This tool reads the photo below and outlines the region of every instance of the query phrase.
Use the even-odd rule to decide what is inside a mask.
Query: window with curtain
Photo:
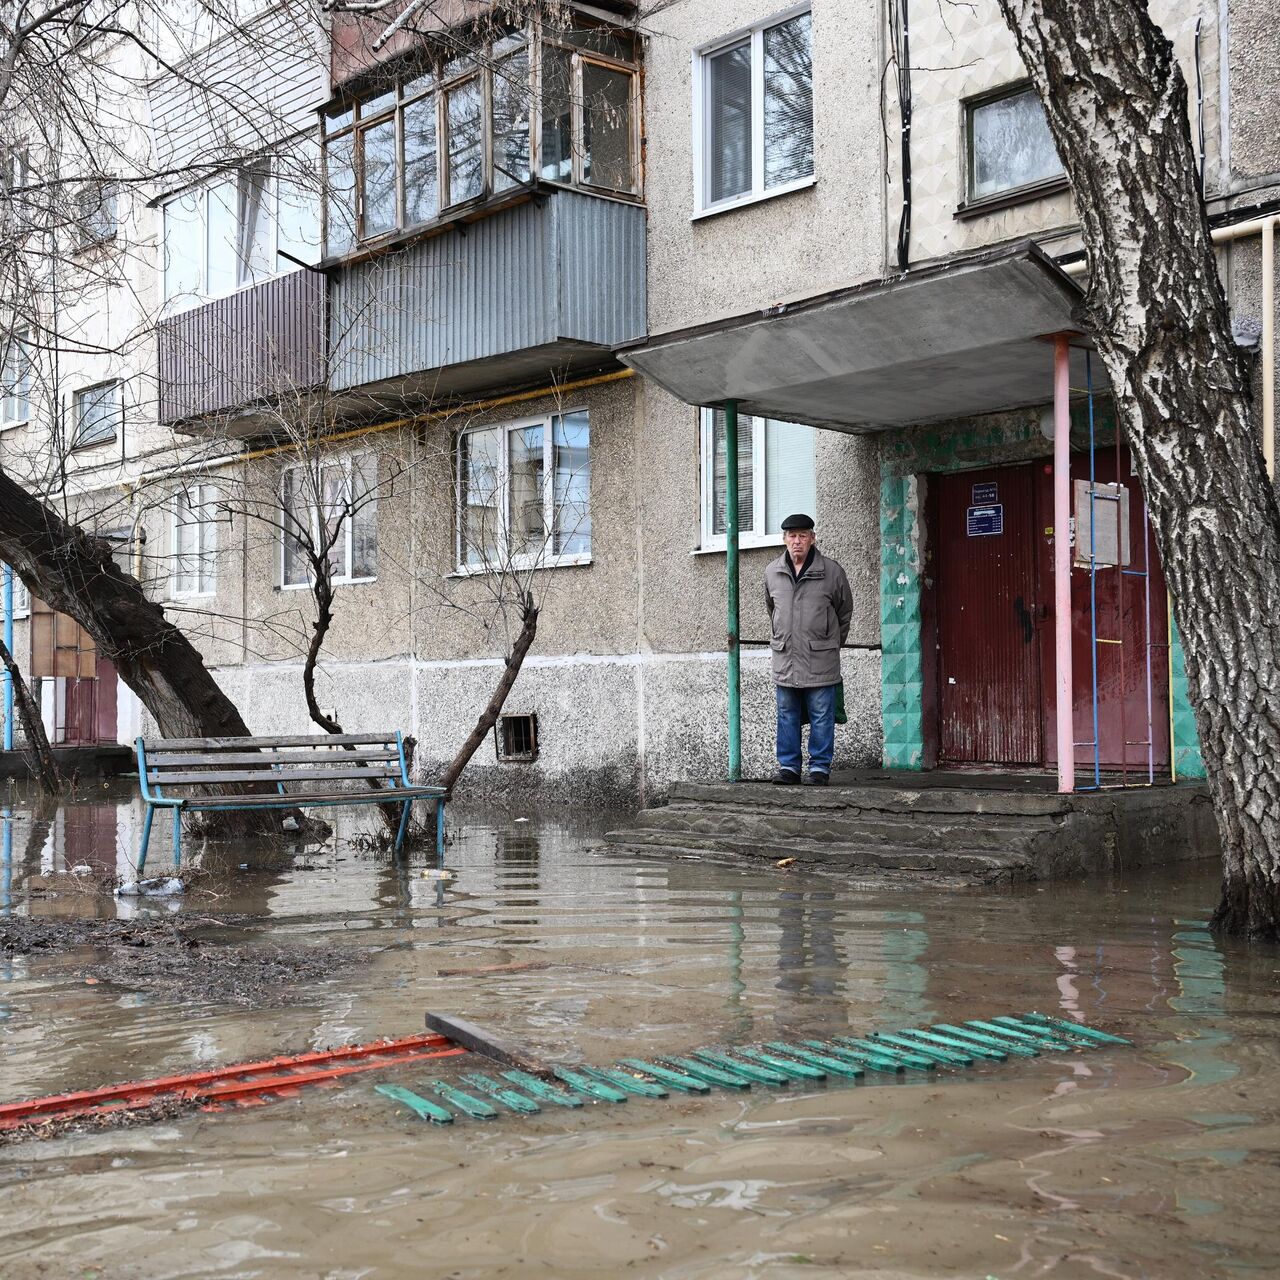
[[[461,572],[588,562],[591,554],[590,475],[590,433],[588,412],[578,411],[512,424],[474,428],[460,433],[457,454],[457,562]]]
[[[173,548],[170,577],[170,595],[174,598],[210,595],[215,591],[217,538],[217,488],[209,484],[195,484],[180,489],[174,494],[173,515]]]
[[[781,545],[781,520],[795,512],[814,514],[816,491],[815,456],[815,429],[809,426],[740,414],[738,420],[738,518],[740,542],[744,545]],[[727,524],[728,471],[724,413],[719,409],[702,411],[702,549],[723,548]]]
[[[72,430],[71,445],[73,449],[110,442],[116,440],[121,424],[121,384],[116,380],[76,391],[72,398]]]
[[[965,104],[968,159],[968,199],[979,200],[1062,178],[1064,173],[1040,100],[1032,87],[1019,86]]]
[[[796,188],[811,181],[814,174],[812,15],[805,11],[756,28],[703,53],[699,58],[701,163],[697,177],[698,211],[705,211]]]

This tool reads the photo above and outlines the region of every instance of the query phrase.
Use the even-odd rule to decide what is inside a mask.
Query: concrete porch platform
[[[854,873],[860,877],[990,884],[1091,876],[1219,856],[1218,836],[1206,786],[1202,782],[1060,795],[1052,775],[957,771],[895,772],[837,771],[829,788],[782,787],[760,782],[675,784],[667,804],[640,812],[631,828],[607,833],[610,845],[648,853],[766,860],[795,859],[797,865]]]

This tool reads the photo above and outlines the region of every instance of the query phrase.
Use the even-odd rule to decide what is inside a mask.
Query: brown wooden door
[[[964,764],[1041,765],[1043,755],[1040,658],[1041,612],[1036,592],[1036,489],[1032,465],[970,471],[930,479],[936,490],[933,537],[938,651],[939,763]]]

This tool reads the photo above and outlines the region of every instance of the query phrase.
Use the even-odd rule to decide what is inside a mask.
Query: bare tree
[[[1167,38],[1150,17],[1145,0],[998,0],[1040,96],[1075,196],[1090,268],[1082,319],[1098,345],[1146,496],[1184,647],[1200,739],[1224,850],[1224,896],[1213,922],[1219,930],[1275,940],[1280,933],[1280,516],[1255,435],[1249,370],[1232,337],[1228,308],[1213,252],[1189,125],[1186,84]]]

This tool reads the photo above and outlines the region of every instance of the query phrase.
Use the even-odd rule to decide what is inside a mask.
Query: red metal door
[[[1096,658],[1098,766],[1109,773],[1120,772],[1131,782],[1144,781],[1149,763],[1159,777],[1167,773],[1170,758],[1167,590],[1153,536],[1147,525],[1140,483],[1132,470],[1128,448],[1107,444],[1095,453],[1093,477],[1099,487],[1119,481],[1128,491],[1129,564],[1096,568],[1091,589],[1088,546],[1078,544],[1073,555],[1072,594],[1073,729],[1079,785],[1089,785],[1094,764],[1094,653]],[[1046,765],[1056,767],[1056,710],[1054,692],[1055,639],[1052,626],[1044,629],[1043,674]],[[1041,510],[1052,512],[1052,467],[1044,463],[1036,474]],[[1041,583],[1052,583],[1052,538],[1046,527],[1039,554]],[[1071,459],[1072,486],[1090,479],[1088,453],[1077,453]],[[1096,592],[1096,608],[1091,610],[1091,594]]]
[[[936,494],[933,538],[937,612],[939,744],[939,762],[1038,766],[1043,759],[1040,654],[1036,581],[1036,492],[1032,465],[980,470],[931,478]]]

